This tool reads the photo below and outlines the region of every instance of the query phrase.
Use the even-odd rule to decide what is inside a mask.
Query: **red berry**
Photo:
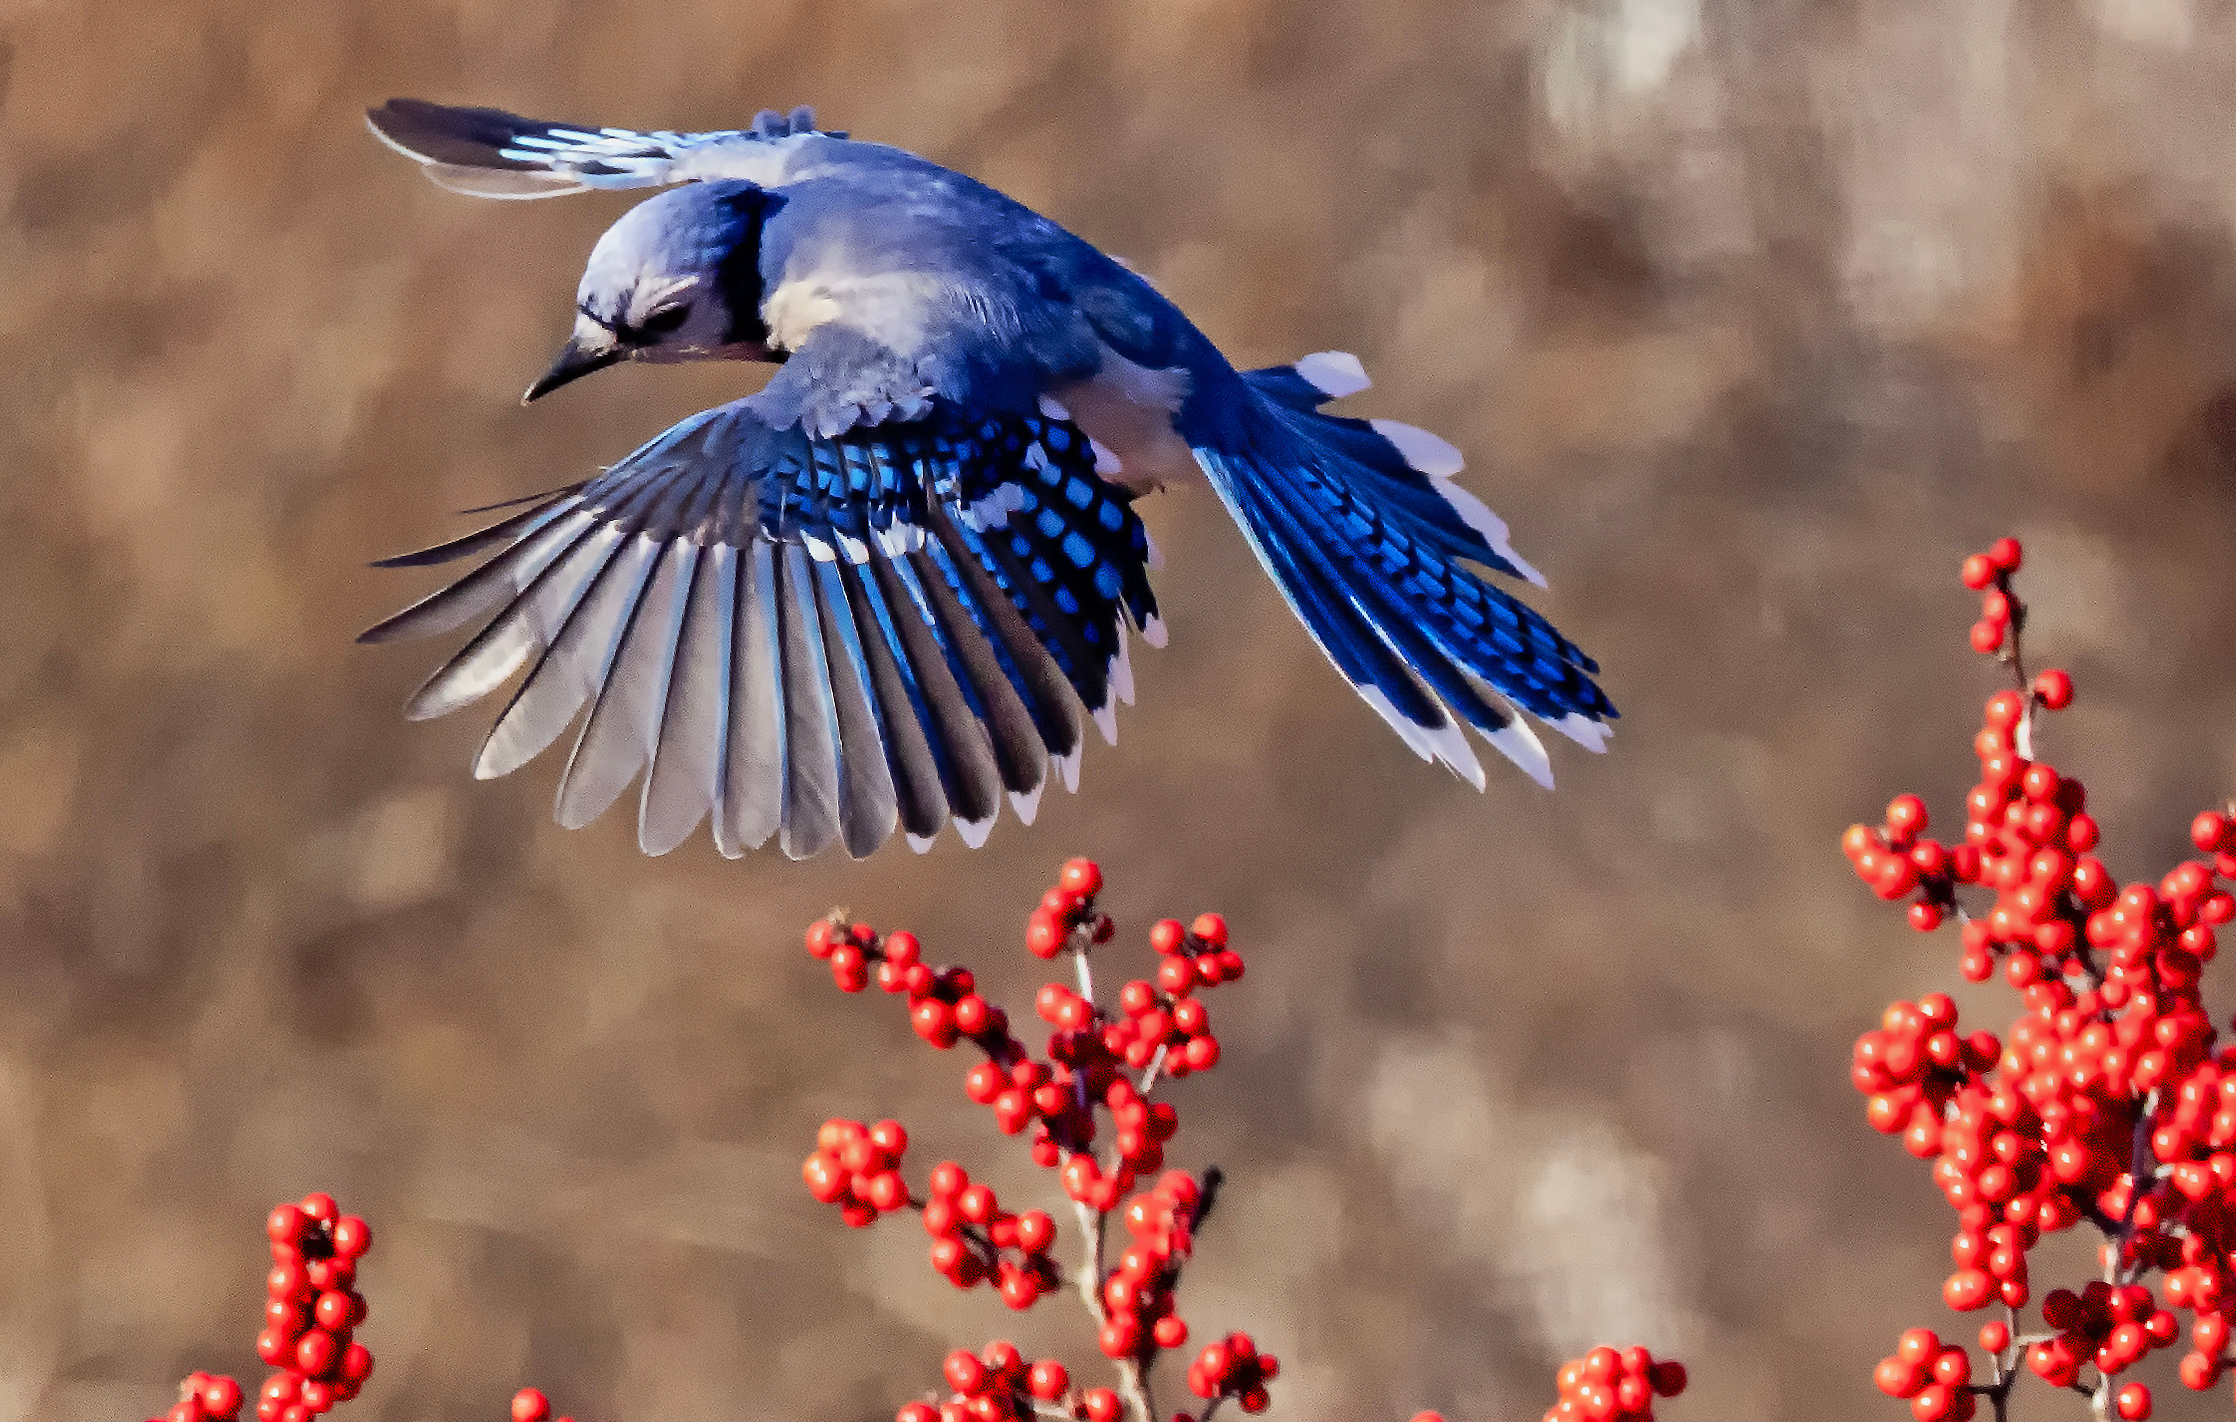
[[[307,1218],[323,1224],[330,1224],[337,1218],[338,1208],[332,1196],[323,1192],[312,1192],[299,1202],[302,1212]]]
[[[1965,558],[1961,566],[1960,577],[1964,586],[1975,591],[1985,590],[1994,582],[1997,569],[1992,561],[1984,554],[1975,554]]]
[[[943,1366],[944,1376],[957,1392],[968,1395],[980,1392],[987,1382],[987,1368],[980,1358],[966,1350],[958,1349],[949,1354]]]
[[[1098,1344],[1103,1354],[1114,1359],[1121,1359],[1133,1355],[1139,1347],[1140,1333],[1138,1325],[1130,1318],[1120,1317],[1105,1323],[1099,1331]]]
[[[314,1307],[314,1316],[319,1326],[331,1332],[338,1332],[351,1324],[353,1317],[353,1307],[351,1295],[342,1292],[329,1290],[320,1294]]]
[[[2033,689],[2035,697],[2048,710],[2062,710],[2071,705],[2074,694],[2072,677],[2065,670],[2052,668],[2044,671],[2035,678]]]
[[[1991,544],[1986,554],[1989,561],[2001,572],[2007,574],[2018,571],[2022,564],[2023,552],[2022,546],[2016,538],[2002,537]]]
[[[267,1220],[267,1233],[274,1243],[293,1244],[301,1239],[305,1228],[306,1218],[301,1208],[293,1204],[281,1204],[271,1211]]]
[[[982,1184],[974,1184],[966,1187],[956,1195],[956,1211],[966,1220],[972,1223],[983,1225],[991,1221],[999,1207],[994,1190]]]
[[[1177,1349],[1185,1345],[1189,1331],[1184,1321],[1176,1315],[1167,1315],[1156,1321],[1152,1328],[1152,1336],[1159,1349]]]
[[[238,1412],[243,1400],[243,1393],[238,1381],[228,1376],[222,1376],[206,1380],[201,1387],[200,1396],[203,1407],[207,1413],[216,1418],[231,1418]]]
[[[828,1153],[819,1150],[805,1159],[802,1169],[803,1181],[812,1197],[820,1203],[835,1203],[847,1193],[850,1185],[848,1174],[836,1159]]]
[[[2192,1352],[2184,1357],[2179,1367],[2179,1378],[2184,1386],[2194,1391],[2204,1391],[2210,1389],[2218,1379],[2220,1368],[2214,1357],[2208,1354]]]
[[[888,1170],[872,1175],[862,1197],[870,1206],[880,1211],[889,1212],[900,1209],[908,1203],[907,1186],[897,1171]]]
[[[1908,793],[1896,796],[1887,807],[1886,820],[1888,829],[1898,836],[1910,838],[1923,831],[1929,822],[1925,804],[1919,796]]]
[[[1026,940],[1028,950],[1037,958],[1052,959],[1061,951],[1068,936],[1068,926],[1060,916],[1037,909],[1028,922]]]
[[[1663,1360],[1653,1364],[1649,1371],[1649,1380],[1654,1392],[1661,1397],[1674,1397],[1684,1392],[1688,1381],[1687,1372],[1683,1364],[1673,1360]]]
[[[2142,1422],[2152,1414],[2152,1399],[2149,1389],[2141,1383],[2129,1383],[2119,1389],[2114,1398],[2114,1405],[2118,1416],[2128,1422]]]
[[[294,1358],[297,1369],[305,1375],[314,1377],[325,1374],[335,1363],[339,1351],[335,1334],[324,1330],[312,1330],[304,1335],[296,1346]]]
[[[1974,624],[1969,635],[1970,644],[1977,653],[1986,654],[1995,652],[2001,647],[2004,636],[2004,628],[1994,623],[1983,620]]]
[[[1114,1390],[1107,1388],[1093,1388],[1086,1391],[1081,1398],[1088,1422],[1115,1422],[1121,1411],[1120,1399]]]
[[[1222,916],[1214,913],[1206,913],[1197,917],[1192,926],[1193,935],[1214,948],[1224,948],[1228,941],[1227,924]]]
[[[1076,858],[1067,862],[1061,871],[1059,882],[1062,888],[1081,898],[1090,898],[1099,893],[1103,885],[1103,878],[1100,869],[1092,860]]]
[[[511,1415],[514,1422],[544,1422],[551,1416],[551,1406],[547,1397],[539,1390],[531,1387],[521,1389],[513,1398],[511,1404]]]
[[[369,1251],[372,1241],[369,1225],[361,1217],[345,1216],[333,1223],[332,1234],[335,1250],[342,1257],[352,1259],[360,1257]]]
[[[2228,839],[2230,824],[2226,817],[2216,812],[2207,811],[2198,815],[2192,822],[2191,831],[2192,843],[2202,851],[2212,852],[2221,849]]]
[[[1918,1365],[1898,1357],[1889,1357],[1880,1361],[1874,1372],[1874,1384],[1889,1397],[1909,1398],[1923,1385],[1924,1374]]]
[[[1940,1353],[1942,1346],[1934,1331],[1926,1328],[1911,1328],[1899,1336],[1895,1357],[1902,1361],[1921,1367],[1929,1366],[1935,1357]]]
[[[1053,1401],[1059,1398],[1068,1390],[1070,1381],[1067,1370],[1061,1362],[1053,1359],[1044,1359],[1034,1363],[1028,1373],[1027,1388],[1031,1395],[1043,1401]]]

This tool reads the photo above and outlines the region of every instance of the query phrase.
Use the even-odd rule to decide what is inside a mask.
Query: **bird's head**
[[[586,374],[628,360],[768,359],[767,330],[761,319],[760,239],[762,224],[778,200],[749,182],[724,181],[685,184],[634,206],[598,240],[579,285],[574,331],[551,369],[525,393],[530,402]]]

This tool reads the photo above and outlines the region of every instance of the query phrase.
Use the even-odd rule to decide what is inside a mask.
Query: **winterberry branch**
[[[254,1409],[259,1422],[305,1422],[356,1396],[373,1369],[373,1354],[352,1336],[367,1314],[367,1303],[354,1287],[358,1263],[371,1248],[372,1234],[364,1219],[341,1215],[331,1195],[313,1192],[298,1203],[277,1205],[265,1222],[274,1265],[269,1274],[266,1325],[255,1341],[258,1356],[277,1369],[264,1383]],[[165,1422],[234,1422],[245,1399],[241,1385],[233,1377],[196,1371],[182,1380],[178,1402],[167,1411]]]
[[[874,979],[887,993],[906,994],[913,1030],[942,1051],[967,1038],[986,1058],[965,1075],[965,1094],[991,1110],[1004,1135],[1027,1134],[1034,1163],[1056,1171],[1081,1235],[1076,1289],[1115,1373],[1116,1388],[1039,1392],[1008,1344],[949,1355],[949,1400],[903,1407],[897,1422],[998,1422],[1047,1413],[1098,1422],[1160,1422],[1151,1370],[1161,1353],[1185,1345],[1189,1329],[1174,1308],[1175,1290],[1219,1175],[1164,1170],[1164,1150],[1180,1124],[1173,1106],[1147,1098],[1160,1079],[1215,1067],[1221,1051],[1198,991],[1240,978],[1244,968],[1218,915],[1202,915],[1192,927],[1161,920],[1148,935],[1159,961],[1155,979],[1126,982],[1114,1014],[1097,1002],[1091,954],[1115,936],[1112,921],[1094,908],[1102,873],[1091,861],[1074,860],[1032,914],[1025,933],[1028,950],[1046,961],[1069,953],[1076,988],[1049,981],[1035,995],[1035,1010],[1052,1029],[1039,1056],[1012,1035],[1008,1015],[982,997],[965,967],[931,968],[911,933],[881,935],[836,913],[809,927],[806,942],[844,992],[858,993]],[[936,1165],[920,1198],[901,1176],[908,1135],[899,1122],[826,1121],[802,1174],[814,1198],[838,1207],[848,1225],[867,1226],[883,1214],[913,1208],[933,1237],[932,1266],[962,1289],[992,1280],[1012,1308],[1028,1308],[1063,1282],[1049,1255],[1056,1230],[1045,1212],[1008,1213],[953,1160]],[[1190,1388],[1209,1401],[1231,1396],[1251,1414],[1262,1410],[1279,1363],[1238,1332],[1204,1348],[1189,1371]],[[1120,1204],[1130,1242],[1111,1260],[1107,1225]],[[1108,1150],[1097,1148],[1108,1118]],[[1153,1187],[1127,1195],[1152,1175]]]
[[[1154,1399],[1153,1368],[1162,1353],[1185,1346],[1189,1331],[1174,1302],[1182,1271],[1226,1181],[1216,1165],[1194,1175],[1164,1168],[1164,1147],[1179,1128],[1174,1107],[1145,1099],[1162,1075],[1182,1077],[1217,1065],[1219,1049],[1197,991],[1241,978],[1244,968],[1218,915],[1155,924],[1149,937],[1159,959],[1155,980],[1126,982],[1115,1015],[1096,1005],[1087,952],[1114,936],[1109,919],[1092,909],[1101,873],[1087,861],[1073,861],[1028,928],[1028,945],[1044,959],[1072,950],[1080,991],[1045,984],[1035,1005],[1053,1029],[1039,1057],[1011,1035],[1007,1014],[981,997],[967,968],[929,968],[913,934],[880,934],[835,914],[811,927],[806,942],[845,992],[862,992],[870,982],[907,997],[913,1030],[941,1050],[968,1038],[986,1058],[966,1074],[965,1094],[991,1109],[1004,1135],[1027,1133],[1034,1163],[1057,1172],[1082,1230],[1084,1261],[1074,1283],[1119,1385],[1079,1389],[1060,1360],[1027,1361],[1010,1342],[949,1353],[940,1369],[948,1392],[901,1406],[895,1422],[1212,1422],[1231,1401],[1248,1415],[1264,1411],[1281,1364],[1240,1331],[1203,1345],[1185,1375],[1202,1411],[1162,1416]],[[1026,1309],[1067,1282],[1052,1262],[1055,1220],[1037,1208],[1013,1214],[953,1160],[933,1165],[919,1193],[903,1177],[911,1139],[900,1121],[826,1120],[801,1171],[807,1190],[857,1228],[902,1210],[915,1211],[932,1237],[931,1264],[961,1289],[993,1281],[1011,1308]],[[373,1240],[364,1220],[340,1214],[331,1196],[317,1193],[273,1209],[266,1224],[275,1262],[258,1354],[277,1367],[256,1402],[257,1422],[307,1422],[357,1394],[372,1371],[372,1355],[352,1334],[367,1312],[355,1275]],[[1548,1422],[1653,1422],[1653,1399],[1683,1392],[1685,1369],[1636,1349],[1598,1348],[1562,1367]],[[163,1422],[238,1422],[244,1391],[233,1378],[191,1373]],[[512,1397],[510,1422],[553,1422],[550,1398],[531,1386]],[[1120,1215],[1129,1241],[1110,1262],[1106,1235],[1112,1214]],[[1098,1156],[1101,1112],[1109,1117],[1110,1150]],[[1160,1170],[1152,1187],[1126,1196],[1140,1180]]]
[[[2118,1376],[2182,1334],[2175,1307],[2196,1315],[2181,1381],[2204,1390],[2225,1370],[2236,1251],[2236,1048],[2221,1047],[2198,990],[2203,966],[2215,955],[2214,927],[2236,917],[2236,900],[2215,881],[2236,877],[2236,831],[2218,811],[2198,816],[2191,839],[2211,860],[2182,863],[2157,883],[2120,886],[2094,852],[2100,836],[2082,785],[2039,758],[2036,715],[2072,704],[2072,677],[2054,668],[2029,678],[2021,642],[2027,612],[2013,585],[2023,550],[2009,538],[1964,562],[1961,581],[1984,596],[1970,642],[2011,669],[2016,688],[1991,695],[1974,745],[1982,766],[1959,843],[1928,839],[1926,806],[1912,794],[1891,801],[1882,827],[1852,827],[1843,843],[1859,875],[1888,901],[1910,900],[1908,921],[1922,932],[1958,921],[1963,977],[1982,983],[2000,968],[2025,1005],[2005,1036],[1957,1033],[1955,1004],[1943,993],[1896,1004],[1856,1044],[1853,1073],[1871,1124],[1933,1164],[1934,1180],[1959,1214],[1944,1302],[1961,1313],[2001,1300],[2007,1316],[1980,1329],[1993,1381],[1974,1385],[1966,1351],[1913,1328],[1876,1371],[1880,1388],[1909,1402],[1918,1422],[1968,1419],[1983,1396],[2003,1422],[2018,1363],[2055,1388],[2088,1397],[2096,1415],[2140,1422],[2152,1412],[2150,1390]],[[2015,1338],[2019,1310],[2031,1300],[2027,1257],[2042,1237],[2085,1221],[2101,1232],[2100,1277],[2077,1292],[2055,1288],[2040,1302],[2046,1334]],[[1962,902],[1977,887],[1995,892],[1984,912]],[[2162,1272],[2166,1308],[2144,1279]]]

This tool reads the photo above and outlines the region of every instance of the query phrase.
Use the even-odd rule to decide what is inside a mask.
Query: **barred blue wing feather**
[[[1085,718],[1110,726],[1126,634],[1157,615],[1144,569],[1147,539],[1125,495],[1096,476],[1088,440],[1074,427],[1039,414],[972,414],[940,405],[924,420],[854,428],[832,439],[771,427],[746,400],[683,421],[588,483],[558,491],[482,530],[391,563],[415,566],[484,555],[479,567],[363,635],[370,642],[483,625],[411,698],[413,716],[446,715],[526,672],[475,760],[477,775],[505,775],[539,754],[580,718],[557,793],[556,817],[571,828],[597,818],[640,776],[639,842],[650,853],[671,850],[711,817],[718,848],[733,856],[773,839],[794,858],[840,844],[860,858],[901,830],[921,851],[952,821],[969,844],[982,843],[1005,795],[1029,819],[1052,761],[1074,787]]]

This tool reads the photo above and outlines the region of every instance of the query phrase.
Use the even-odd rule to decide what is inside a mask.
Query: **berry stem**
[[[1169,1048],[1167,1044],[1160,1044],[1156,1049],[1149,1064],[1145,1067],[1137,1088],[1140,1095],[1146,1099],[1150,1094],[1159,1080],[1161,1072],[1165,1064]]]
[[[2105,1265],[2105,1282],[2116,1284],[2130,1282],[2140,1271],[2140,1266],[2130,1271],[2127,1246],[2133,1234],[2136,1211],[2145,1193],[2144,1181],[2151,1176],[2154,1164],[2150,1138],[2159,1102],[2159,1092],[2154,1088],[2147,1095],[2132,1130],[2129,1181],[2126,1206],[2116,1231],[2111,1234],[2112,1249],[2108,1250]]]
[[[2013,731],[2013,743],[2018,754],[2024,759],[2037,759],[2031,739],[2037,698],[2026,670],[2023,653],[2023,635],[2028,613],[2027,607],[2014,590],[2010,569],[1998,569],[1994,587],[2007,599],[2009,610],[2008,634],[1997,658],[2012,671],[2016,688],[2022,697],[2023,711]]]
[[[1096,1006],[1096,1000],[1085,926],[1073,929],[1071,936],[1071,948],[1080,995],[1092,1006]]]

